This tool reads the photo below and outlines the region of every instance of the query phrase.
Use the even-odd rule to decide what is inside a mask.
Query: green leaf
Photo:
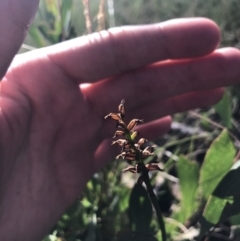
[[[71,11],[73,3],[73,0],[64,0],[63,2],[62,0],[61,12],[61,16],[63,27],[64,34],[67,34],[69,30],[71,18]]]
[[[199,181],[202,193],[204,198],[207,199],[212,193],[218,184],[230,169],[233,163],[235,155],[235,149],[233,144],[228,134],[227,130],[223,130],[219,137],[215,139],[215,140],[210,147],[206,154],[202,167],[200,171],[200,179]]]
[[[50,44],[49,43],[48,41],[39,30],[35,24],[34,24],[30,27],[29,32],[29,34],[33,42],[35,47],[44,47]]]
[[[221,198],[227,198],[237,194],[240,192],[240,160],[238,160],[238,161],[234,163],[227,175],[224,177],[215,190],[213,194]],[[239,207],[240,209],[240,204]]]
[[[201,235],[204,235],[206,231],[208,231],[212,226],[216,224],[224,221],[230,217],[240,213],[240,177],[240,160],[234,164],[229,172],[221,181],[210,197],[204,210],[203,215],[201,222]]]
[[[231,217],[230,221],[232,225],[238,225],[239,227],[240,223],[240,213]],[[237,236],[240,237],[240,229],[239,228],[235,230],[235,237],[236,239],[235,240],[237,241]]]
[[[226,91],[223,97],[220,102],[215,105],[214,108],[217,113],[221,118],[225,127],[230,128],[231,128],[232,124],[231,123],[231,101],[230,94]]]
[[[196,194],[198,186],[199,172],[199,167],[197,163],[189,161],[182,156],[178,160],[177,165],[177,169],[178,175],[180,182],[180,188],[182,197],[181,204],[181,213],[182,219],[177,221],[183,222],[187,220],[186,219],[190,217],[196,209]]]
[[[119,199],[118,204],[120,213],[121,213],[128,209],[129,202],[130,192],[129,188],[123,187],[125,186],[120,186],[117,192],[119,196]]]
[[[53,15],[55,17],[59,14],[58,9],[58,5],[57,0],[45,0],[45,4],[47,11]]]
[[[81,202],[81,204],[82,204],[84,208],[88,208],[92,206],[92,203],[85,197],[84,197]]]
[[[208,223],[216,224],[220,221],[221,215],[222,212],[228,201],[227,199],[222,199],[215,196],[210,196],[210,197],[204,210],[203,216],[205,217],[206,221],[210,222]],[[229,201],[232,202],[232,200]]]
[[[150,232],[150,224],[152,217],[152,206],[147,193],[146,189],[142,186],[138,184],[136,184],[132,190],[132,191],[129,202],[129,214],[130,222],[132,225],[132,231],[136,231],[143,232],[147,233]]]
[[[213,195],[218,197],[222,199],[223,200],[228,200],[228,201],[222,213],[221,217],[221,221],[225,220],[229,217],[237,214],[240,213],[240,204],[239,206],[240,200],[240,161],[237,161],[232,167],[230,171],[223,179],[215,190],[213,194]],[[230,200],[232,201],[230,203],[229,199]]]

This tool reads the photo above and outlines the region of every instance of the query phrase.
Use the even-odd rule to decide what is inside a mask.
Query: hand
[[[167,131],[170,125],[171,117],[162,117],[181,111],[212,104],[221,98],[224,89],[215,88],[236,83],[240,78],[240,52],[234,49],[224,49],[213,52],[219,42],[219,30],[215,24],[205,19],[172,20],[161,24],[136,27],[117,28],[72,40],[61,44],[20,55],[16,57],[1,82],[0,145],[0,240],[15,240],[20,238],[25,241],[40,240],[55,223],[67,207],[72,204],[84,187],[86,182],[94,172],[102,168],[107,162],[112,160],[114,155],[107,140],[114,134],[114,123],[102,119],[107,113],[115,111],[121,99],[126,98],[127,118],[135,117],[144,119],[146,124],[138,126],[142,136],[148,139],[157,137]],[[6,59],[11,59],[14,52],[5,50]],[[78,86],[83,83],[89,83],[89,86]],[[3,36],[5,43],[10,40]]]

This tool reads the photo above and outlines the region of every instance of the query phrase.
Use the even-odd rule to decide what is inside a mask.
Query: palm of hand
[[[58,67],[47,58],[40,58],[31,62],[16,66],[13,64],[3,80],[1,87],[1,117],[0,121],[1,145],[3,151],[1,153],[1,160],[6,160],[7,164],[3,162],[4,167],[1,173],[1,184],[5,185],[1,189],[4,194],[6,202],[10,202],[17,197],[20,202],[19,208],[23,208],[29,205],[40,205],[44,208],[52,204],[52,200],[59,200],[57,205],[61,205],[65,206],[71,204],[92,173],[94,152],[85,151],[90,149],[95,150],[99,143],[100,139],[95,134],[101,124],[102,119],[92,112],[90,107],[84,99],[77,84],[74,82]],[[44,202],[39,199],[39,192],[46,197]]]

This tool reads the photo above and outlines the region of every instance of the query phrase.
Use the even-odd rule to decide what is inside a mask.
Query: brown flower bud
[[[140,148],[138,144],[134,144],[135,148],[138,150],[140,150]]]
[[[112,145],[117,144],[120,146],[122,146],[126,144],[128,142],[124,139],[119,139],[115,141],[112,141]]]
[[[137,124],[142,123],[143,123],[143,120],[139,119],[135,119],[131,120],[127,127],[128,130],[132,130]]]
[[[152,146],[148,146],[142,151],[144,152],[148,152],[153,153],[154,151],[154,147]]]
[[[134,151],[131,150],[133,149],[129,149],[126,153],[126,156],[132,157],[136,157],[137,153]]]
[[[148,163],[150,164],[146,164],[145,166],[147,170],[152,171],[156,170],[161,171],[165,171],[159,167],[157,163]]]
[[[144,153],[146,154],[143,154],[141,155],[142,159],[149,158],[147,157],[153,156],[153,154],[149,154],[151,155]]]
[[[124,136],[125,134],[125,132],[121,130],[117,130],[114,135],[113,138],[117,137],[118,136]]]
[[[125,115],[125,108],[124,103],[125,105],[125,99],[123,99],[120,103],[119,107],[118,105],[118,111],[120,112],[122,119]]]
[[[149,141],[143,138],[141,138],[140,140],[139,138],[138,144],[141,148],[141,145],[145,144],[145,143]]]
[[[122,127],[120,128],[126,129],[127,128],[125,122],[121,120],[119,120],[117,124],[117,127]]]
[[[124,159],[130,161],[136,161],[136,157],[127,155],[126,156]]]
[[[144,150],[142,153],[142,158],[146,158],[150,156],[153,156],[155,154],[147,150]]]
[[[137,171],[136,167],[132,166],[128,166],[128,167],[122,170],[123,173],[128,172],[128,171],[134,173],[138,172]]]
[[[125,159],[126,153],[127,152],[123,152],[121,153],[117,156],[114,158],[119,159],[120,158]]]
[[[123,120],[121,119],[121,115],[118,113],[111,113],[109,114],[103,118],[106,119],[110,117],[114,120],[119,121]]]
[[[129,150],[130,149],[130,145],[127,141],[126,144],[122,147],[126,150]]]

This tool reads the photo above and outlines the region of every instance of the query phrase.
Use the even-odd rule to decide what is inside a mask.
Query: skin
[[[163,117],[182,111],[215,103],[220,99],[223,93],[222,87],[238,83],[240,79],[240,52],[232,48],[216,50],[220,37],[219,29],[212,21],[200,18],[194,19],[174,20],[154,25],[116,28],[75,39],[61,44],[23,54],[13,58],[25,37],[27,28],[37,8],[38,1],[30,0],[0,0],[0,73],[1,79],[0,110],[0,240],[10,241],[19,239],[27,241],[41,240],[64,212],[76,199],[83,189],[87,180],[116,155],[108,140],[113,135],[115,127],[112,121],[102,119],[107,113],[116,111],[121,99],[126,98],[127,118],[139,118],[145,120],[145,124],[138,127],[142,137],[149,139],[156,138],[168,131],[171,121],[171,117]],[[82,83],[90,83],[83,87]]]

